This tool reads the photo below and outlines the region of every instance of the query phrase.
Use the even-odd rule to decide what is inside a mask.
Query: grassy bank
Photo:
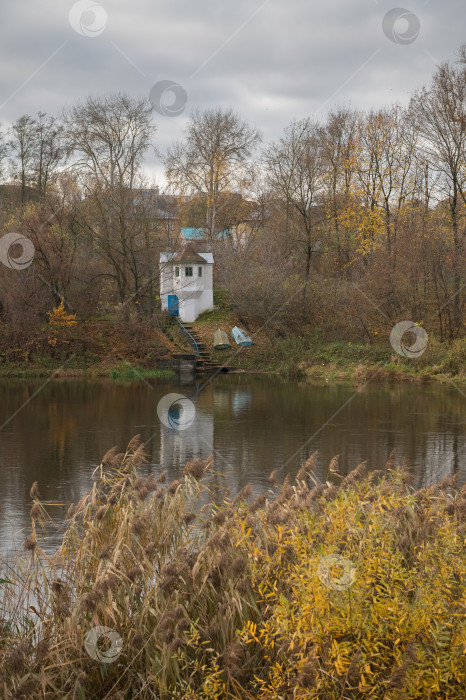
[[[449,345],[438,343],[435,339],[431,339],[431,344],[424,356],[418,359],[403,358],[395,353],[390,346],[337,342],[320,342],[312,338],[287,338],[265,347],[262,342],[257,354],[242,352],[230,362],[231,366],[274,371],[290,378],[301,379],[346,380],[359,381],[448,381],[453,379],[462,382],[466,382],[466,339],[456,341]]]
[[[144,459],[137,437],[122,455],[111,449],[96,472],[94,487],[68,512],[69,522],[60,550],[50,558],[41,549],[41,524],[48,517],[36,483],[31,490],[31,530],[14,567],[1,575],[0,689],[2,698],[150,698],[195,700],[220,698],[345,700],[376,699],[463,700],[466,677],[465,650],[466,489],[457,490],[454,477],[416,493],[409,485],[409,474],[388,462],[382,471],[366,474],[364,463],[344,478],[338,474],[338,460],[331,460],[327,483],[319,483],[314,473],[314,456],[308,459],[293,484],[272,473],[269,490],[253,499],[248,486],[233,498],[220,491],[212,459],[189,461],[180,479],[166,485],[164,474],[142,478],[136,468]]]
[[[403,357],[395,352],[389,342],[389,332],[384,339],[376,335],[371,343],[346,342],[330,339],[317,332],[303,336],[291,335],[285,338],[267,335],[267,329],[251,329],[237,317],[224,296],[220,295],[217,308],[211,312],[204,313],[194,325],[208,347],[212,347],[212,355],[217,362],[224,363],[233,368],[248,371],[274,372],[290,378],[303,379],[366,381],[370,379],[378,381],[452,381],[466,382],[466,337],[449,343],[441,343],[434,337],[430,337],[426,351],[417,359]],[[254,347],[240,348],[233,344],[231,350],[215,351],[212,346],[214,332],[220,327],[229,332],[234,325],[245,326],[254,340]]]
[[[14,365],[0,368],[0,378],[15,378],[24,379],[47,378],[61,379],[98,378],[109,378],[119,382],[136,382],[151,379],[170,379],[176,376],[171,369],[149,369],[133,364],[128,361],[122,361],[112,365],[102,366],[96,363],[87,368],[59,367],[55,369],[29,365]]]

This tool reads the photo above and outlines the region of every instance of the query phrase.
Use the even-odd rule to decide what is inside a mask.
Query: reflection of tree
[[[57,462],[60,469],[63,467],[66,445],[72,444],[76,434],[76,419],[74,415],[69,415],[67,412],[63,413],[63,408],[55,399],[48,404],[48,412],[49,438],[51,447],[57,456]]]

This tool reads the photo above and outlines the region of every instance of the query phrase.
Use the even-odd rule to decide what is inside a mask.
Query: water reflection
[[[168,428],[162,425],[160,427],[160,463],[163,467],[180,472],[188,460],[200,457],[205,458],[214,453],[214,415],[198,410],[193,424],[181,431]]]
[[[252,399],[252,392],[249,390],[238,390],[234,391],[231,402],[233,415],[237,417],[242,413],[250,406]]]
[[[222,473],[220,480],[234,492],[250,481],[257,492],[268,487],[268,476],[273,469],[284,467],[282,473],[294,473],[311,452],[319,450],[318,473],[324,481],[328,462],[338,453],[343,474],[365,459],[374,468],[380,467],[393,449],[411,465],[417,487],[424,485],[453,472],[459,472],[460,483],[466,482],[465,397],[453,387],[436,385],[370,385],[358,393],[352,386],[313,386],[290,383],[274,377],[220,376],[206,386],[185,382],[121,385],[106,381],[51,382],[40,389],[41,382],[0,381],[0,426],[24,406],[0,431],[0,455],[1,493],[0,545],[4,553],[11,545],[11,523],[15,529],[29,528],[30,488],[33,481],[39,481],[43,499],[61,504],[53,507],[55,526],[61,527],[69,503],[76,502],[92,482],[92,472],[103,454],[114,445],[123,448],[134,434],[141,433],[150,460],[145,472],[167,469],[171,478],[178,478],[187,459],[215,454],[215,470]],[[157,414],[158,401],[170,391],[185,394],[196,404],[196,417],[192,426],[179,433],[160,424]],[[59,541],[60,528],[54,539]]]

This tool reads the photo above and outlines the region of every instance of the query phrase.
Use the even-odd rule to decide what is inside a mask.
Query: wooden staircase
[[[183,323],[184,327],[196,342],[198,349],[198,354],[196,362],[196,372],[207,372],[211,373],[220,372],[228,372],[228,367],[212,360],[209,352],[205,344],[202,340],[198,332],[194,329],[192,325],[187,323]]]

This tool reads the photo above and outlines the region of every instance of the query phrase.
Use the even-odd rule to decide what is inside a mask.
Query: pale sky
[[[428,83],[438,61],[453,60],[460,45],[465,42],[466,10],[465,0],[400,0],[401,8],[392,0],[207,0],[116,0],[99,3],[89,0],[57,2],[53,0],[2,0],[0,34],[2,68],[0,78],[0,122],[5,126],[23,114],[44,111],[55,115],[64,107],[91,94],[120,91],[149,97],[152,87],[164,79],[180,85],[174,117],[153,112],[157,130],[155,144],[162,153],[172,140],[180,136],[192,109],[221,105],[235,108],[250,123],[263,131],[265,141],[279,138],[283,129],[292,119],[315,115],[322,117],[333,105],[350,104],[356,108],[378,107],[397,101],[406,104],[412,91]],[[162,165],[152,158],[146,166],[161,179]],[[170,107],[173,92],[163,96],[165,107]]]

